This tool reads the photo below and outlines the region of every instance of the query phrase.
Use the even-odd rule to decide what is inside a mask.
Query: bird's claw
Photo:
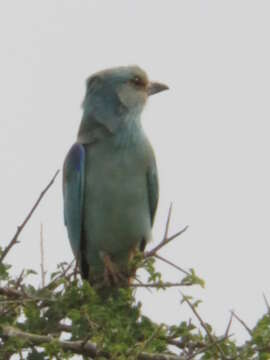
[[[119,286],[120,284],[127,283],[127,279],[119,270],[116,264],[114,264],[110,258],[110,256],[106,254],[107,255],[103,255],[104,267],[105,267],[104,272],[104,282],[106,286],[110,286],[114,285],[115,286]]]

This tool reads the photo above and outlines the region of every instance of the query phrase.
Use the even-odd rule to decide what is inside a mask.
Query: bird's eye
[[[144,86],[144,82],[143,81],[140,77],[136,76],[132,78],[131,81],[132,84],[139,87],[140,86]]]

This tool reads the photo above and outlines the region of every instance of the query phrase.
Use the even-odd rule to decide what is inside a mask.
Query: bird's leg
[[[138,251],[136,247],[133,247],[130,251],[128,257],[128,262],[131,266],[129,266],[128,273],[128,285],[131,285],[134,278],[135,278],[137,268],[134,264],[132,267],[132,259],[133,260],[135,256]]]
[[[104,255],[103,259],[105,268],[104,271],[104,280],[107,285],[111,284],[110,283],[110,279],[112,279],[113,283],[116,284],[118,283],[117,270],[115,264],[113,264],[109,256],[110,255]]]
[[[110,285],[119,285],[119,283],[122,283],[127,281],[127,280],[117,267],[117,265],[113,263],[109,255],[102,252],[101,255],[102,259],[104,263],[104,281],[107,286]]]

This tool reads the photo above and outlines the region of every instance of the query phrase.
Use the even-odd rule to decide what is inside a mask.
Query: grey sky
[[[2,100],[0,110],[0,153],[1,185],[0,190],[1,246],[8,242],[32,204],[57,168],[61,167],[65,154],[75,138],[81,115],[80,105],[84,94],[85,77],[98,70],[117,65],[138,64],[146,70],[150,78],[169,84],[170,91],[151,98],[143,115],[143,123],[155,149],[160,173],[161,197],[154,233],[156,242],[161,238],[170,202],[174,203],[171,233],[189,223],[190,229],[178,241],[163,251],[163,255],[185,268],[194,268],[206,281],[206,290],[184,290],[205,300],[199,313],[221,332],[225,329],[232,307],[252,327],[265,309],[262,297],[262,291],[270,298],[269,280],[270,192],[269,152],[270,41],[269,1],[250,0],[158,1],[29,0],[0,2],[0,41],[1,45],[0,92]],[[39,230],[41,221],[44,225],[46,266],[51,271],[59,261],[69,261],[72,256],[63,224],[61,182],[60,177],[21,236],[21,244],[14,249],[7,259],[18,272],[24,267],[39,269]],[[179,322],[192,316],[185,306],[179,307],[180,297],[178,290],[170,290],[165,294],[138,292],[146,313],[158,321]],[[174,281],[179,274],[163,266],[164,277]],[[246,336],[236,323],[232,330],[241,341]]]

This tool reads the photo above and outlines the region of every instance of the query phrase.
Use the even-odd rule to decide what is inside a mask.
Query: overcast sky
[[[2,0],[0,4],[0,92],[1,96],[0,117],[0,166],[1,170],[0,205],[1,222],[0,233],[2,246],[7,244],[37,197],[57,169],[62,167],[64,156],[75,139],[81,116],[81,103],[84,95],[85,78],[97,70],[118,65],[138,64],[147,71],[151,79],[161,81],[170,86],[170,90],[151,98],[143,115],[143,124],[155,149],[160,177],[160,202],[154,230],[155,243],[161,239],[170,202],[174,204],[171,233],[188,224],[190,229],[178,240],[162,252],[164,256],[185,268],[194,268],[206,282],[206,289],[185,289],[185,293],[194,295],[204,301],[200,308],[200,313],[204,319],[213,324],[219,334],[224,333],[232,308],[252,327],[265,310],[262,293],[270,297],[269,271],[270,209],[269,133],[270,105],[270,2],[257,0],[146,1],[60,0]],[[60,261],[71,261],[72,255],[63,223],[61,181],[60,176],[20,237],[21,242],[7,258],[17,275],[24,267],[40,270],[39,240],[40,222],[44,227],[46,269],[52,271]],[[163,294],[140,291],[138,295],[144,305],[144,312],[155,320],[176,324],[192,315],[186,305],[180,306],[180,291],[172,289]],[[165,279],[176,281],[180,275],[168,267],[160,266]],[[234,323],[232,330],[241,342],[246,336],[241,327]]]

